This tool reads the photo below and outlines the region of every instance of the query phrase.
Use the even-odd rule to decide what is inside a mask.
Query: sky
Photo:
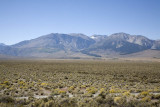
[[[114,33],[123,32],[135,35],[142,35],[155,40],[160,38],[160,0],[0,0],[0,43],[4,43],[8,45],[14,44],[24,40],[28,40],[36,38],[40,36],[52,33],[82,33],[89,36],[95,34],[110,35]]]

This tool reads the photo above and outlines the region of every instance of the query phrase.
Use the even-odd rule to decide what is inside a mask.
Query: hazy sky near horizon
[[[143,35],[151,39],[160,39],[160,0],[0,0],[0,43],[4,43],[9,45],[25,40],[33,39],[34,38],[51,33],[81,33],[85,34],[89,36],[95,34],[109,35],[114,33],[123,32],[131,34]]]

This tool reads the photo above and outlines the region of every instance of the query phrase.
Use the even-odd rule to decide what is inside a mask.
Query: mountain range
[[[0,43],[0,57],[8,56],[8,57],[29,58],[70,58],[68,59],[77,58],[97,58],[122,57],[133,56],[138,57],[138,56],[142,57],[148,55],[147,57],[153,57],[160,58],[160,40],[152,40],[147,38],[147,37],[139,35],[132,35],[125,33],[115,33],[109,36],[105,35],[94,35],[90,36],[90,37],[80,33],[64,34],[56,33],[52,33],[50,34],[41,36],[37,38],[29,40],[26,40],[13,45],[6,45],[2,43]]]

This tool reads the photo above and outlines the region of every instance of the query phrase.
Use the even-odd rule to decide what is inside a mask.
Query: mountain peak
[[[132,39],[137,40],[135,39],[144,40],[150,40],[146,37],[141,35],[131,35],[126,33],[120,32],[122,33],[115,33],[109,36],[114,39],[128,40],[134,40]]]
[[[127,39],[132,35],[125,33],[121,32],[119,33],[115,33],[110,36],[110,37],[115,38]]]
[[[69,35],[80,36],[82,35],[87,36],[82,33],[69,33]]]
[[[68,34],[68,35],[80,37],[85,37],[87,36],[81,33],[72,33]]]
[[[112,34],[113,35],[131,35],[129,34],[124,32],[121,32]]]

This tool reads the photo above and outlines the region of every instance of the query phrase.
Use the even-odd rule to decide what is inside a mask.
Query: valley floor
[[[119,59],[115,57],[114,59],[92,60],[6,60],[0,61],[0,72],[1,76],[0,81],[0,106],[11,106],[42,107],[40,106],[51,107],[81,107],[85,106],[96,107],[100,106],[127,107],[149,107],[151,106],[156,107],[160,106],[160,63],[158,59],[154,60],[133,59],[129,58],[123,58]]]

